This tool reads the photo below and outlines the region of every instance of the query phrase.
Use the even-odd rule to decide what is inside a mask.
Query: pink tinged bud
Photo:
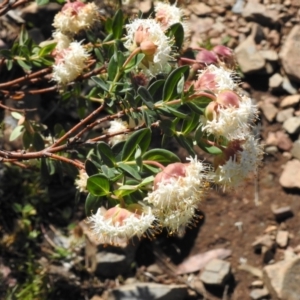
[[[195,89],[206,90],[215,90],[217,87],[215,79],[216,79],[216,75],[208,71],[203,73],[199,76],[197,81],[195,83]]]
[[[134,42],[135,40],[136,45],[140,46],[141,43],[147,40],[149,36],[149,35],[147,27],[146,29],[141,25],[140,25],[137,30],[134,37]]]
[[[157,49],[157,47],[153,42],[145,40],[146,41],[141,42],[140,46],[142,53],[143,53],[147,56],[153,56],[155,53]]]
[[[84,2],[78,1],[74,1],[76,2],[69,2],[64,5],[62,9],[62,13],[63,12],[66,10],[71,10],[73,15],[74,15],[78,14],[79,10],[85,6],[86,4],[82,3]]]
[[[224,107],[233,107],[238,108],[239,106],[240,100],[240,96],[236,93],[230,90],[225,90],[221,92],[220,92],[217,97],[217,103],[218,103]]]
[[[223,57],[231,58],[233,55],[233,53],[231,49],[225,46],[222,45],[218,45],[216,46],[211,50],[218,55],[218,56]]]
[[[132,216],[132,213],[126,209],[116,206],[116,207],[111,208],[105,212],[104,217],[105,220],[111,219],[113,225],[120,224],[118,225],[123,225],[124,220],[130,217],[131,214]]]
[[[211,101],[207,106],[205,110],[205,113],[204,114],[206,119],[210,121],[211,121],[217,118],[218,103],[214,102],[216,101]]]
[[[199,63],[210,64],[217,64],[218,62],[218,58],[216,54],[214,52],[210,51],[204,49],[199,52],[198,53],[196,56],[196,61],[201,62]]]
[[[172,178],[176,179],[179,177],[185,177],[186,173],[186,164],[180,163],[175,163],[168,165],[164,170],[156,175],[154,181],[154,189],[155,191],[158,187],[158,183],[162,182],[168,184],[166,183],[170,183]]]

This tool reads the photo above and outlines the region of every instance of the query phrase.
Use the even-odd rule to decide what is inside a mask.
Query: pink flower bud
[[[169,164],[166,168],[155,176],[154,183],[154,189],[155,191],[158,187],[158,183],[160,182],[167,183],[171,182],[172,177],[173,178],[177,179],[179,177],[185,177],[186,173],[186,165],[188,164],[180,163],[172,163],[174,164]]]
[[[206,71],[200,75],[195,83],[195,89],[198,90],[198,89],[203,90],[214,90],[217,88],[216,79],[216,75],[208,71]]]
[[[140,25],[135,33],[134,38],[134,40],[137,46],[141,46],[140,45],[143,41],[147,40],[149,36],[148,30],[146,27],[146,29],[141,25]]]
[[[217,115],[218,103],[214,102],[216,101],[211,101],[207,106],[205,110],[205,114],[204,112],[205,118],[210,121],[211,121],[215,119],[216,119]]]
[[[132,214],[132,212],[131,212],[126,209],[116,206],[114,207],[109,209],[105,212],[104,217],[105,220],[111,219],[113,225],[120,224],[118,225],[123,225],[124,220],[131,216]]]
[[[233,53],[231,49],[225,46],[222,45],[218,45],[216,46],[211,50],[220,57],[232,57],[233,55]]]
[[[69,1],[63,6],[62,11],[63,12],[67,10],[70,10],[72,13],[72,15],[77,15],[80,9],[81,9],[87,4],[84,4],[84,3],[80,1],[70,2]]]
[[[218,103],[224,107],[232,107],[239,108],[240,98],[240,96],[236,93],[230,90],[225,90],[221,92],[218,95],[216,100],[217,102]]]
[[[145,40],[140,43],[140,47],[142,52],[143,53],[147,56],[153,56],[155,53],[157,49],[157,47],[153,42]]]
[[[212,64],[217,64],[218,62],[218,58],[216,54],[214,52],[210,51],[204,49],[199,52],[198,53],[196,56],[196,61],[203,63],[207,65]]]

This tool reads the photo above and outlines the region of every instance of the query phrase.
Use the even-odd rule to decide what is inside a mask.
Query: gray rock
[[[236,58],[241,69],[243,73],[247,74],[248,73],[252,73],[261,70],[263,70],[265,66],[265,60],[259,52],[256,47],[256,45],[252,36],[248,36],[235,50]]]
[[[279,183],[280,183],[282,187],[287,188],[300,188],[300,161],[296,159],[294,159],[292,160],[287,162],[281,175],[279,179]]]
[[[283,83],[283,77],[278,73],[276,73],[272,75],[269,79],[269,86],[271,90],[276,90],[280,89]]]
[[[287,218],[293,216],[293,213],[290,206],[281,206],[283,207],[272,206],[271,209],[277,221],[282,221]]]
[[[276,238],[276,242],[278,246],[282,248],[286,248],[288,244],[289,236],[289,235],[288,231],[283,230],[279,230],[277,233]]]
[[[280,123],[282,123],[288,119],[289,118],[293,116],[295,110],[292,108],[286,108],[288,109],[284,109],[280,111],[279,111],[276,117],[276,121]]]
[[[250,293],[250,298],[254,300],[259,300],[267,298],[269,295],[269,293],[267,289],[263,288],[259,289],[253,289]]]
[[[283,45],[280,52],[280,56],[281,62],[286,74],[292,79],[298,82],[300,82],[300,57],[299,53],[300,45],[300,25],[297,25],[292,28]]]
[[[266,234],[256,239],[256,240],[253,244],[252,242],[252,247],[253,247],[255,251],[257,251],[261,250],[263,246],[264,246],[270,249],[274,247],[274,242],[269,235]]]
[[[292,94],[296,94],[297,92],[297,87],[295,87],[295,85],[291,83],[291,82],[287,76],[284,76],[283,79],[282,87],[287,93]]]
[[[229,278],[231,273],[231,266],[229,262],[218,259],[213,259],[206,265],[202,273],[201,272],[200,280],[204,283],[210,285],[224,285]]]
[[[261,109],[263,113],[263,114],[269,122],[272,122],[275,118],[278,112],[278,109],[272,103],[264,102],[263,103],[261,106]]]
[[[299,133],[300,129],[300,117],[296,116],[295,117],[291,117],[286,120],[283,124],[283,129],[287,131],[290,134],[294,134]]]
[[[286,97],[281,101],[280,106],[280,107],[284,108],[291,107],[297,106],[295,105],[299,104],[300,100],[300,94],[293,94],[295,95],[290,95]]]
[[[244,2],[246,1],[242,0],[236,0],[236,1],[232,8],[232,12],[236,14],[241,14],[243,10]]]
[[[269,61],[274,62],[278,61],[278,55],[276,51],[272,50],[263,50],[259,51],[261,55],[262,55],[265,60]]]
[[[293,157],[298,159],[299,161],[300,159],[300,140],[298,140],[294,142],[293,145],[291,152],[291,153]]]
[[[269,146],[265,147],[265,152],[269,154],[276,154],[278,151],[278,147],[276,146]]]
[[[186,285],[171,284],[173,285],[166,285],[154,283],[134,283],[136,284],[126,285],[113,289],[108,292],[107,300],[167,300],[182,300],[186,298],[188,294]]]
[[[192,4],[189,6],[189,10],[193,11],[192,12],[198,16],[202,16],[209,15],[212,13],[212,8],[204,3],[202,2],[197,2],[199,3]]]
[[[299,300],[300,290],[300,257],[296,257],[298,258],[287,260],[281,261],[275,264],[264,267],[263,272],[263,277],[265,284],[271,295],[272,299],[295,300]]]
[[[102,251],[96,254],[97,265],[95,273],[99,276],[106,277],[115,277],[121,274],[127,273],[128,269],[130,268],[130,264],[128,264],[128,261],[125,254],[123,254],[115,253]]]
[[[246,5],[243,10],[242,16],[247,20],[249,21],[253,21],[263,25],[268,25],[272,24],[272,25],[279,20],[279,15],[277,10],[272,10],[267,8],[267,6],[259,3],[255,1],[256,2],[249,1]]]

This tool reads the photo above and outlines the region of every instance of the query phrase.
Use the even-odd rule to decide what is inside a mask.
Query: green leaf
[[[24,129],[24,126],[22,125],[18,125],[20,126],[16,126],[13,130],[10,135],[9,141],[12,141],[18,138],[22,133]]]
[[[109,84],[102,79],[102,78],[95,76],[94,76],[90,78],[94,81],[96,85],[105,91],[107,91],[108,93],[109,89]]]
[[[85,204],[85,212],[87,216],[90,216],[91,214],[95,214],[100,207],[102,206],[103,198],[98,196],[92,195],[94,194],[89,193],[86,199]]]
[[[111,149],[106,143],[102,142],[100,142],[97,146],[97,150],[99,155],[103,161],[103,163],[107,165],[109,167],[114,167],[115,165],[115,157]]]
[[[123,163],[121,161],[119,164],[118,162],[118,167],[124,171],[129,175],[133,177],[138,180],[141,180],[141,177],[137,170],[131,166]]]
[[[199,141],[198,139],[197,144],[201,149],[210,154],[214,155],[218,155],[222,153],[222,150],[220,148],[206,144],[204,141],[200,140]]]
[[[189,115],[189,118],[184,119],[183,123],[182,124],[181,131],[184,135],[188,134],[196,128],[199,123],[199,115],[197,113],[193,112]]]
[[[161,122],[159,124],[160,128],[163,130],[164,134],[170,137],[174,135],[175,133],[175,123],[173,122],[169,119],[163,119],[165,120],[161,120]]]
[[[123,23],[124,17],[123,19],[123,14],[122,10],[119,9],[115,14],[113,18],[112,25],[112,29],[114,38],[116,39],[120,39],[122,35],[123,27]]]
[[[184,89],[184,87],[185,79],[183,75],[181,75],[181,79],[179,81],[177,85],[177,94],[179,94],[179,95],[183,93]]]
[[[166,80],[160,79],[155,81],[149,86],[148,90],[150,94],[151,94],[153,99],[157,99],[161,100],[162,98],[163,88],[165,81]]]
[[[22,46],[26,44],[29,38],[29,36],[27,30],[26,31],[25,26],[22,26],[21,29],[19,37],[19,42],[21,47]]]
[[[115,55],[113,55],[110,60],[108,66],[108,74],[109,80],[113,81],[118,71],[118,63],[116,59]]]
[[[184,31],[183,27],[181,23],[177,23],[172,25],[171,25],[169,29],[168,30],[167,36],[171,37],[174,36],[175,40],[175,46],[179,48],[181,48],[184,40]]]
[[[141,86],[140,86],[137,91],[138,95],[139,95],[146,106],[151,110],[153,110],[155,106],[154,106],[153,102],[154,102],[152,97],[148,90],[145,87]]]
[[[39,6],[48,4],[50,0],[36,0],[36,2]]]
[[[13,60],[12,59],[8,59],[4,62],[6,62],[7,70],[10,71],[12,69],[13,65]]]
[[[179,110],[170,106],[164,105],[164,106],[159,108],[159,110],[164,110],[169,113],[170,113],[175,116],[182,119],[186,119],[187,118],[187,114],[179,111]]]
[[[164,85],[163,94],[163,101],[167,102],[168,101],[170,100],[177,94],[176,87],[182,76],[183,75],[187,78],[189,71],[189,66],[181,66],[170,73]]]
[[[32,143],[33,136],[26,130],[25,132],[24,130],[24,133],[22,137],[23,145],[25,149],[28,149]]]
[[[86,159],[85,165],[85,169],[88,175],[91,176],[92,176],[99,173],[99,169],[97,167],[92,161],[88,159],[87,161]]]
[[[131,159],[133,159],[136,148],[136,145],[139,145],[142,152],[143,153],[147,150],[150,144],[151,140],[151,133],[150,129],[146,128],[137,131],[132,134],[125,143],[124,146],[121,157],[122,161],[127,161]]]
[[[16,112],[11,112],[12,117],[18,120],[19,120],[23,117],[20,113]]]
[[[191,156],[195,156],[195,153],[193,148],[193,144],[190,139],[185,138],[183,135],[175,135],[175,138],[181,146],[187,150]]]
[[[144,59],[145,55],[143,53],[139,53],[139,54],[134,56],[125,67],[124,72],[127,73],[129,72],[140,64],[143,59]]]
[[[38,55],[41,57],[48,55],[50,55],[55,48],[57,43],[55,42],[52,43],[47,45],[43,47],[39,50]]]
[[[102,53],[99,48],[94,48],[94,52],[96,57],[98,61],[98,62],[102,63],[104,62],[104,58]]]
[[[34,148],[35,148],[36,151],[39,151],[44,149],[45,147],[44,141],[42,137],[39,133],[35,132],[33,135],[32,143]]]
[[[87,184],[87,188],[90,193],[96,196],[105,196],[110,194],[110,187],[109,180],[105,176],[101,174],[96,174],[98,175],[94,175],[88,178]]]
[[[62,137],[65,133],[65,131],[62,125],[57,123],[56,125],[55,123],[54,129],[55,137],[58,138]]]
[[[136,147],[136,151],[134,157],[135,160],[138,167],[139,172],[140,171],[142,167],[142,153],[140,148],[138,144]]]
[[[158,162],[163,164],[167,164],[176,162],[180,162],[180,160],[178,156],[172,152],[164,149],[152,149],[148,151],[142,156],[143,160],[149,160]]]
[[[31,66],[26,63],[25,61],[21,60],[17,60],[17,62],[21,68],[22,68],[27,71],[31,70]]]

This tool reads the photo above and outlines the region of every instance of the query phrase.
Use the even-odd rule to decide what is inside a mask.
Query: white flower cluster
[[[89,177],[87,173],[83,170],[80,170],[77,179],[75,181],[75,185],[79,192],[85,193],[89,192],[87,190],[87,181]]]
[[[171,169],[167,167],[166,169],[162,171],[163,176],[165,175],[168,177],[162,177],[155,187],[153,192],[149,193],[147,197],[143,200],[153,208],[153,212],[160,224],[168,229],[171,233],[178,231],[181,226],[184,227],[191,223],[195,214],[195,210],[203,199],[209,186],[208,166],[197,160],[197,158],[187,158],[191,162],[187,164],[179,164],[168,165],[176,167]],[[179,172],[180,176],[175,174]]]
[[[105,244],[118,244],[121,242],[126,242],[136,235],[139,239],[144,235],[146,231],[150,229],[155,219],[149,207],[145,207],[141,213],[133,213],[125,209],[116,206],[105,212],[101,207],[96,213],[87,218],[87,222],[91,224],[90,228],[98,240],[99,240]]]
[[[201,72],[195,85],[197,92],[201,93],[201,90],[209,90],[215,95],[215,99],[206,109],[206,113],[201,118],[203,125],[203,130],[207,135],[215,138],[216,143],[225,138],[228,142],[228,146],[220,145],[224,153],[215,159],[215,182],[226,187],[235,187],[255,173],[256,174],[258,166],[263,158],[263,152],[262,147],[251,133],[253,123],[258,115],[258,109],[252,102],[251,98],[242,94],[236,80],[236,73],[221,66],[209,65],[205,70]]]
[[[71,42],[68,48],[58,51],[56,55],[56,60],[53,66],[53,73],[52,78],[59,83],[64,84],[72,81],[78,77],[82,72],[85,66],[86,61],[89,56],[85,49],[80,43],[76,42]]]
[[[78,0],[73,3],[69,2],[63,7],[61,12],[60,12],[55,16],[53,25],[56,29],[58,31],[68,35],[72,36],[76,34],[81,30],[87,29],[91,27],[96,21],[98,17],[98,10],[97,6],[93,2],[85,4]]]
[[[172,25],[176,23],[181,23],[187,34],[187,28],[186,23],[182,21],[182,12],[177,6],[161,2],[157,2],[154,7],[156,18],[154,19],[134,19],[131,23],[126,25],[127,34],[126,37],[126,41],[124,45],[130,52],[140,47],[140,51],[145,54],[145,57],[139,66],[144,72],[150,76],[155,76],[159,73],[167,71],[169,67],[169,63],[172,59],[171,53],[173,42],[165,33],[169,28]]]
[[[73,40],[73,36],[77,34],[80,30],[88,29],[97,21],[98,13],[97,6],[93,3],[88,3],[86,4],[78,0],[74,2],[69,2],[65,4],[60,12],[55,16],[53,25],[57,30],[53,33],[53,37],[57,44],[53,53],[55,57],[55,63],[53,67],[53,72],[52,79],[60,84],[66,84],[77,78],[83,71],[89,56],[86,50],[79,41]]]

